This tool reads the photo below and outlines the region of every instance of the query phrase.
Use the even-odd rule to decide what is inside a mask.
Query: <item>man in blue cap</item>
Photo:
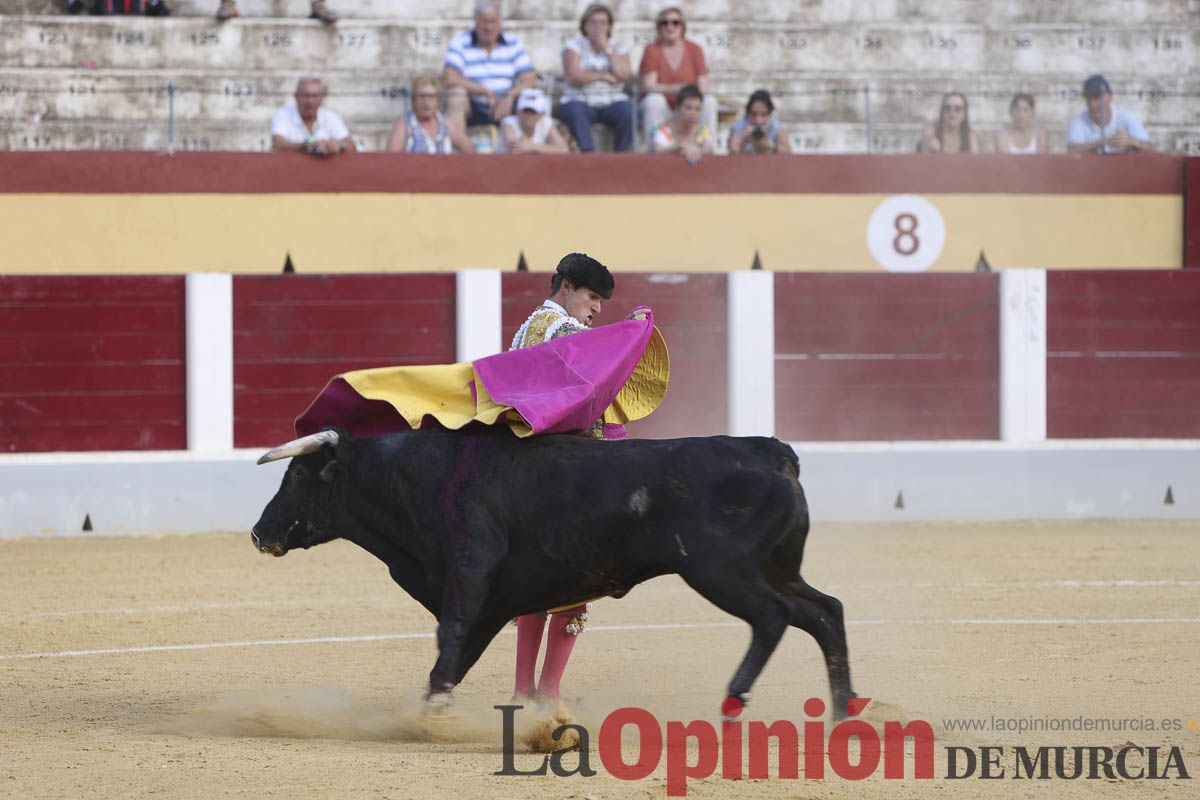
[[[1087,78],[1083,85],[1083,93],[1087,106],[1086,110],[1080,112],[1070,120],[1067,135],[1069,152],[1112,154],[1140,151],[1154,151],[1155,147],[1141,122],[1131,113],[1112,104],[1112,91],[1106,79],[1098,74]]]

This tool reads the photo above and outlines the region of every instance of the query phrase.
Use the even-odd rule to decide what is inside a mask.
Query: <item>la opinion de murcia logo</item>
[[[601,725],[595,749],[602,767],[615,778],[631,781],[646,779],[665,761],[667,797],[687,796],[688,782],[718,775],[725,779],[765,779],[773,776],[782,779],[824,779],[828,776],[856,782],[881,773],[884,780],[935,780],[935,734],[929,722],[882,722],[882,736],[874,724],[856,718],[870,702],[870,697],[850,700],[847,719],[833,726],[826,736],[825,702],[811,697],[804,704],[803,739],[795,724],[787,720],[768,722],[740,719],[744,707],[732,697],[722,706],[723,720],[718,726],[704,720],[660,722],[649,710],[628,706],[609,713]],[[1179,746],[1142,746],[1128,742],[1120,747],[1092,746],[945,747],[946,780],[982,779],[1051,780],[1191,780]],[[577,743],[543,756],[537,766],[520,770],[516,763],[516,715],[523,705],[496,705],[503,718],[503,765],[496,776],[594,776],[591,732],[576,722],[560,725],[551,736],[557,743],[570,730],[578,736]],[[638,745],[631,761],[621,747],[627,728],[637,732]],[[771,743],[776,744],[776,763],[771,765]]]

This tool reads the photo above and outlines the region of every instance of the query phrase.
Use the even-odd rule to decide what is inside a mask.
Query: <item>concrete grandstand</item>
[[[1081,108],[1080,83],[1086,75],[1102,71],[1115,87],[1115,102],[1141,116],[1159,149],[1185,154],[1200,153],[1199,2],[1195,0],[1069,0],[1058,2],[958,0],[889,0],[776,3],[703,1],[684,4],[690,37],[704,47],[727,124],[753,88],[766,87],[776,95],[796,151],[817,153],[912,152],[923,126],[935,116],[941,94],[954,88],[969,97],[972,126],[987,135],[1006,123],[1009,97],[1018,90],[1033,93],[1053,152],[1063,151],[1067,119]],[[195,150],[263,150],[269,147],[267,127],[273,109],[288,102],[298,75],[320,73],[330,85],[329,105],[344,115],[363,149],[382,150],[392,123],[405,107],[407,83],[416,73],[439,69],[449,36],[470,26],[471,4],[465,0],[336,0],[341,23],[330,28],[307,18],[307,0],[241,0],[241,18],[222,25],[212,18],[217,0],[171,0],[171,18],[65,16],[65,0],[11,0],[4,4],[0,48],[0,146],[8,149]],[[560,45],[576,31],[581,2],[525,0],[505,3],[506,29],[521,37],[547,83],[561,72]],[[653,18],[662,2],[614,2],[616,37],[632,44],[634,65],[653,34]]]

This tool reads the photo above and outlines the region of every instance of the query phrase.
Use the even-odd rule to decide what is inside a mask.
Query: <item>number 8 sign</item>
[[[945,225],[943,217],[936,207],[923,197],[915,195],[898,195],[887,198],[873,212],[867,225],[867,243],[872,256],[888,272],[922,272],[933,264],[941,254],[945,241]]]

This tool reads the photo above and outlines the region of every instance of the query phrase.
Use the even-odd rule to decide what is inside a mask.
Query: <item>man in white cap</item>
[[[1067,131],[1068,148],[1070,152],[1109,154],[1127,153],[1137,151],[1154,151],[1155,147],[1141,122],[1131,113],[1112,104],[1112,91],[1106,79],[1098,74],[1087,78],[1083,85],[1083,93],[1087,107],[1072,118]]]
[[[565,138],[558,130],[553,119],[549,114],[549,100],[545,92],[536,88],[527,88],[520,91],[515,104],[516,113],[504,118],[501,123],[501,134],[502,150],[514,153],[568,153],[569,148]]]

